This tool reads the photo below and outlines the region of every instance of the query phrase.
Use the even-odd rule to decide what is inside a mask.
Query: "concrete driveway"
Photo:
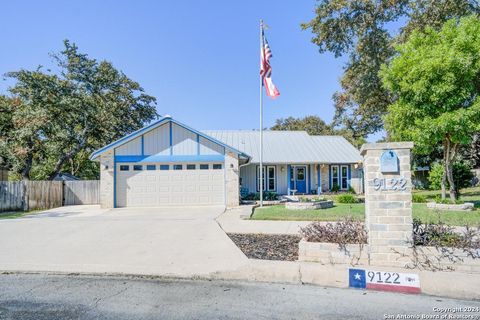
[[[214,219],[223,212],[223,207],[163,208],[149,208],[104,210],[96,206],[69,206],[46,211],[42,213],[18,219],[0,220],[0,270],[25,271],[92,272],[164,275],[184,277],[200,276],[236,270],[249,261],[221,229]]]

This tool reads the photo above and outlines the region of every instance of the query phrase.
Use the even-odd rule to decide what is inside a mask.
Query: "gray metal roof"
[[[267,130],[263,132],[264,158],[264,163],[357,163],[362,159],[358,150],[350,144],[347,140],[340,136],[310,136],[304,131],[271,131]],[[251,156],[251,163],[259,163],[259,131],[255,130],[203,130],[204,133],[218,140]]]

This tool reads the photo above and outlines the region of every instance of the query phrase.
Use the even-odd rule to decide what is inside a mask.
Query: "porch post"
[[[291,180],[291,166],[289,165],[287,165],[287,195],[290,195],[291,189],[290,190]]]
[[[320,195],[322,191],[321,188],[321,169],[320,164],[317,164],[317,194]]]

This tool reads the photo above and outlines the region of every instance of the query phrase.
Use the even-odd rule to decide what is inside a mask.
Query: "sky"
[[[0,74],[20,69],[34,69],[39,65],[48,66],[52,63],[49,53],[61,51],[64,38],[76,43],[80,51],[98,60],[108,60],[132,79],[140,83],[147,94],[157,97],[157,110],[160,115],[169,114],[177,120],[197,129],[255,129],[259,127],[259,20],[263,19],[270,28],[265,32],[272,51],[273,80],[282,94],[275,100],[264,98],[264,127],[271,127],[278,118],[318,115],[327,122],[331,122],[334,112],[332,95],[338,89],[345,58],[336,59],[330,54],[319,54],[318,49],[311,41],[311,31],[302,31],[300,24],[314,18],[315,0],[293,1],[255,0],[231,1],[223,0],[183,1],[109,1],[53,1],[6,1],[2,3],[0,66]],[[10,81],[0,80],[0,93],[6,93]]]

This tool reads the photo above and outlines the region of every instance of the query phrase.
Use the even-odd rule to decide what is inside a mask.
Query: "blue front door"
[[[307,186],[306,177],[307,175],[306,170],[307,170],[306,166],[291,166],[290,183],[290,189],[292,190],[296,190],[296,193],[304,194],[307,193],[306,186]]]

